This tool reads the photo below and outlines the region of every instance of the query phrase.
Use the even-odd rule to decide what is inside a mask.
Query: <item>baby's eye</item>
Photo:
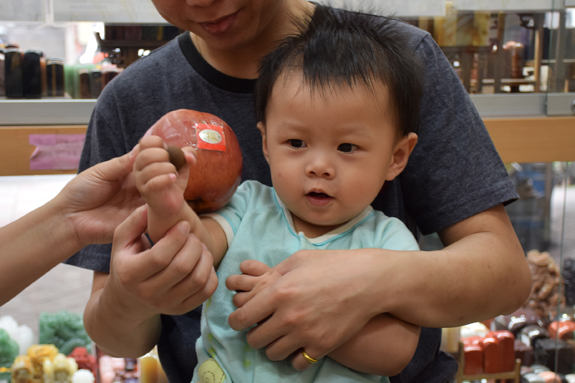
[[[306,146],[304,141],[299,139],[289,139],[288,142],[292,147],[297,148],[302,148]]]
[[[352,144],[348,143],[343,143],[338,146],[338,150],[344,152],[350,152],[357,149],[358,148],[357,145]]]

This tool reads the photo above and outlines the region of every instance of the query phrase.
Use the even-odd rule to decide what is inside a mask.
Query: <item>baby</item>
[[[387,181],[392,180],[402,172],[417,141],[418,116],[422,87],[418,62],[395,29],[396,21],[343,12],[318,6],[306,29],[282,41],[278,48],[263,60],[255,92],[255,104],[264,155],[269,163],[273,188],[254,181],[243,182],[226,207],[215,213],[198,217],[182,197],[190,167],[194,164],[194,150],[186,149],[187,165],[178,172],[168,161],[165,145],[158,136],[142,139],[134,168],[138,188],[148,204],[149,235],[153,241],[159,240],[177,221],[188,220],[191,231],[203,241],[212,254],[220,283],[213,296],[204,304],[202,316],[202,335],[197,342],[198,364],[194,373],[194,383],[210,376],[224,382],[388,382],[386,377],[399,373],[413,357],[419,339],[419,328],[385,314],[376,316],[353,338],[321,359],[301,349],[297,353],[313,366],[303,371],[295,370],[289,361],[271,361],[264,350],[250,348],[246,340],[247,331],[235,331],[228,325],[228,317],[250,292],[280,277],[273,267],[297,251],[304,249],[337,249],[382,248],[396,250],[418,250],[417,242],[402,222],[373,210],[370,205]],[[240,273],[240,263],[255,259],[261,275],[255,278],[248,292],[229,291],[225,285],[227,277]]]

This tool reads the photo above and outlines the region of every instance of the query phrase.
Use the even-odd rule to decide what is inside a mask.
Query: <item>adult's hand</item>
[[[210,252],[193,234],[189,234],[190,227],[188,222],[184,221],[178,223],[161,239],[151,249],[143,233],[146,227],[146,220],[142,219],[131,228],[128,221],[119,226],[115,233],[112,250],[111,269],[107,287],[128,297],[126,301],[135,302],[135,307],[148,308],[151,313],[159,313],[171,315],[181,315],[197,307],[210,297],[217,286],[217,279],[213,266],[213,262]],[[145,217],[148,209],[142,207]]]
[[[95,273],[92,294],[86,308],[84,318],[87,330],[92,339],[105,351],[111,355],[130,355],[141,356],[157,343],[160,327],[159,314],[178,315],[186,313],[200,305],[213,294],[217,286],[217,280],[211,255],[202,243],[193,235],[189,234],[189,223],[184,221],[175,225],[152,248],[144,234],[147,226],[147,208],[141,207],[116,229],[113,242],[110,274]]]
[[[132,168],[138,149],[137,145],[131,152],[125,155],[96,165],[82,172],[66,185],[62,191],[51,202],[60,206],[64,224],[69,226],[65,229],[73,233],[77,239],[79,248],[96,243],[110,243],[115,229],[123,220],[138,207],[143,205],[143,200],[135,186],[132,174]]]
[[[135,187],[131,176],[131,172],[134,156],[129,154],[99,164],[77,175],[53,200],[6,226],[0,229],[0,269],[5,271],[5,276],[0,284],[0,306],[59,263],[68,258],[88,244],[111,242],[114,229],[138,206],[142,205],[143,201]]]
[[[312,250],[303,250],[296,253],[275,267],[274,270],[282,276],[264,287],[254,290],[254,284],[262,270],[258,263],[250,262],[242,262],[242,275],[230,276],[226,281],[228,289],[246,291],[235,296],[234,302],[239,308],[229,316],[229,324],[236,330],[242,330],[258,324],[248,332],[247,341],[254,348],[266,347],[266,353],[271,360],[282,360],[293,354],[292,364],[300,370],[310,365],[299,352],[303,347],[307,354],[317,359],[321,358],[354,336],[373,317],[380,313],[364,299],[369,287],[369,269],[373,267],[369,260],[373,257],[369,248],[359,251],[354,251],[354,257],[344,251]]]

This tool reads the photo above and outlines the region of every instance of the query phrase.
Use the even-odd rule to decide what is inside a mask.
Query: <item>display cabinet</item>
[[[575,177],[575,0],[388,0],[342,0],[329,2],[352,8],[360,7],[384,14],[391,14],[430,33],[449,60],[480,114],[498,151],[518,189],[521,198],[506,208],[532,266],[535,296],[531,297],[525,309],[533,309],[540,301],[546,304],[537,313],[540,327],[547,331],[550,341],[541,346],[543,337],[529,339],[529,335],[515,331],[516,355],[520,356],[523,376],[532,364],[543,364],[567,381],[575,371],[575,333],[567,327],[574,322],[575,285],[575,189],[572,185]],[[34,100],[0,97],[0,175],[15,175],[73,173],[76,169],[31,169],[30,161],[39,146],[32,144],[31,136],[70,137],[84,134],[96,99],[45,98]],[[136,49],[153,49],[168,39],[148,39],[114,38],[113,26],[166,26],[152,8],[137,9],[135,0],[126,2],[126,10],[116,10],[116,1],[74,0],[37,0],[39,12],[14,6],[9,13],[0,4],[0,17],[8,18],[0,27],[23,21],[54,25],[76,21],[101,21],[108,29],[96,39],[102,52],[116,52],[116,57],[122,57],[124,67],[137,58]],[[449,350],[465,362],[465,345],[459,346],[459,335]],[[436,236],[422,239],[422,247],[430,249],[440,246]],[[495,318],[488,325],[500,331],[510,318]],[[471,375],[475,381],[485,371],[467,374],[462,369],[458,374],[458,382]],[[543,264],[549,269],[544,273],[538,269]],[[504,379],[516,379],[514,374],[507,374]],[[106,7],[112,7],[115,12],[106,12]],[[544,285],[548,291],[535,290]]]

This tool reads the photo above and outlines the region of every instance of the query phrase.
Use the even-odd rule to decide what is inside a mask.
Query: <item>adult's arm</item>
[[[4,270],[0,284],[0,305],[5,303],[52,268],[88,244],[110,242],[115,228],[121,222],[137,207],[143,203],[131,177],[131,172],[137,148],[131,153],[99,164],[84,171],[71,180],[55,198],[32,212],[0,229],[0,270]]]
[[[406,367],[413,357],[418,344],[420,333],[420,328],[387,314],[380,314],[371,319],[354,337],[328,354],[330,358],[349,368],[366,373],[383,376],[394,376],[400,372]],[[283,276],[277,270],[261,262],[254,260],[247,260],[240,264],[241,275],[232,275],[227,278],[226,285],[239,289],[233,298],[233,304],[237,307],[241,307],[260,291],[276,281]],[[268,351],[267,356],[272,360],[284,360],[289,354],[275,354]],[[301,363],[295,363],[294,367],[299,370],[304,370],[311,366],[309,362],[302,358]]]
[[[274,355],[288,355],[303,347],[307,353],[317,358],[325,355],[354,336],[373,317],[382,313],[390,313],[398,318],[422,327],[445,327],[456,326],[512,312],[525,301],[530,291],[531,275],[523,252],[503,207],[499,205],[455,224],[441,231],[440,236],[446,247],[442,250],[430,252],[416,251],[403,252],[375,249],[326,251],[300,251],[275,267],[283,276],[273,285],[257,294],[229,317],[230,324],[236,331],[261,323],[248,333],[248,343],[255,348],[267,347],[266,353]],[[293,366],[304,364],[303,356],[296,354]],[[232,284],[227,288],[236,289]]]
[[[197,307],[212,294],[217,286],[217,278],[212,265],[212,257],[203,244],[193,235],[189,234],[190,226],[188,222],[180,222],[173,227],[152,248],[144,234],[147,226],[147,209],[142,208],[140,214],[136,214],[117,228],[114,237],[111,260],[110,274],[95,272],[91,296],[84,312],[84,323],[89,336],[110,356],[131,357],[139,357],[153,348],[160,336],[160,314],[178,315],[183,314]]]

